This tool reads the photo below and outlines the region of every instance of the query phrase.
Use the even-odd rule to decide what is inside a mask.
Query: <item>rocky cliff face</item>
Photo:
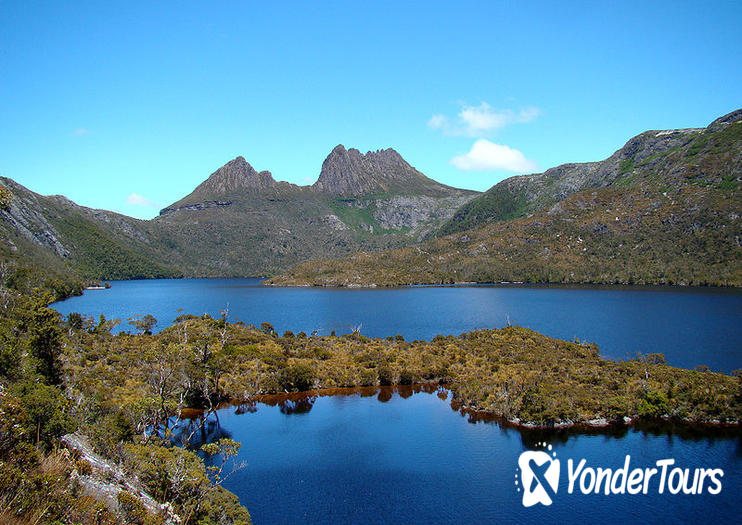
[[[44,198],[34,193],[27,191],[20,185],[10,179],[1,178],[2,185],[9,190],[12,196],[8,210],[0,210],[0,215],[9,226],[13,229],[24,239],[42,248],[50,249],[57,255],[64,258],[68,256],[70,251],[61,241],[61,235],[49,222],[43,213],[44,206],[42,202]],[[18,249],[9,234],[5,239],[14,252]]]
[[[75,272],[88,278],[105,279],[144,277],[165,277],[181,275],[173,266],[177,256],[167,252],[151,222],[138,220],[109,211],[92,209],[80,206],[62,196],[42,196],[7,178],[0,178],[0,184],[9,192],[10,200],[8,207],[0,210],[0,257],[16,259],[44,267],[50,272],[59,275]]]
[[[223,166],[213,173],[193,191],[196,193],[210,195],[223,195],[237,192],[255,190],[263,190],[271,188],[275,186],[276,182],[269,171],[265,171],[257,172],[241,155],[234,159]]]

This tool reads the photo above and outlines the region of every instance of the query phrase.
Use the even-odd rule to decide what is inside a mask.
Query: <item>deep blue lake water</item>
[[[250,510],[256,524],[443,523],[595,523],[738,522],[742,489],[742,439],[739,432],[658,428],[626,428],[620,431],[590,433],[525,431],[491,422],[472,423],[437,395],[399,388],[340,395],[265,400],[250,407],[222,409],[208,427],[208,437],[228,436],[242,443],[239,459],[248,463],[224,483]],[[686,367],[704,364],[719,372],[742,368],[742,293],[734,290],[643,288],[511,286],[420,287],[389,289],[266,288],[253,279],[117,281],[109,291],[90,291],[54,306],[64,314],[74,311],[124,320],[138,314],[153,313],[162,329],[181,313],[218,315],[227,306],[232,319],[254,324],[269,322],[279,331],[345,333],[358,326],[368,336],[402,335],[407,339],[429,339],[438,334],[457,334],[474,329],[502,327],[510,322],[562,339],[578,338],[598,343],[604,356],[619,359],[650,352],[663,352],[670,364]],[[720,494],[658,493],[659,479],[653,479],[647,494],[619,495],[568,493],[568,458],[594,468],[622,468],[627,454],[631,456],[631,469],[656,467],[656,461],[671,458],[682,469],[723,469]],[[551,444],[562,468],[552,505],[524,508],[516,479],[519,454],[544,442]]]
[[[578,434],[565,432],[522,431],[495,423],[472,423],[435,394],[399,389],[361,389],[362,393],[300,398],[256,404],[246,411],[233,407],[218,411],[219,426],[209,427],[209,438],[228,436],[242,443],[238,461],[246,461],[246,466],[227,479],[224,486],[237,494],[250,511],[257,525],[305,523],[334,524],[399,523],[411,524],[578,523],[738,523],[742,485],[742,442],[739,435],[670,433],[669,429],[642,430],[628,427],[617,433]],[[656,467],[657,460],[675,459],[674,468],[721,468],[724,474],[719,494],[671,494],[667,487],[659,494],[659,474],[650,480],[647,494],[582,494],[578,485],[568,494],[568,458],[576,464],[585,458],[587,467],[619,469],[624,466],[626,455],[630,455],[630,469]],[[560,463],[560,476],[552,505],[524,508],[516,480],[519,454],[530,449],[543,449],[538,442],[550,443]]]
[[[121,318],[123,322],[118,329],[130,329],[125,320],[139,314],[153,314],[159,321],[158,329],[166,327],[181,313],[219,315],[220,309],[229,308],[231,319],[254,324],[269,322],[281,333],[286,331],[327,334],[334,330],[340,335],[360,325],[363,335],[379,337],[401,334],[408,340],[429,339],[438,334],[449,335],[484,328],[500,328],[510,323],[531,328],[549,336],[570,340],[574,338],[597,343],[604,357],[619,359],[634,357],[638,353],[664,353],[669,364],[689,368],[704,364],[716,371],[728,372],[742,368],[742,291],[721,289],[526,286],[522,285],[431,287],[375,289],[277,288],[261,286],[258,279],[183,279],[177,280],[114,281],[110,290],[90,291],[53,306],[62,313],[78,312],[96,317],[102,313],[108,318]]]

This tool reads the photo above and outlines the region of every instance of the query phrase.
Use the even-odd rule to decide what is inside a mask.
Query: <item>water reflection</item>
[[[239,415],[247,413],[255,413],[257,410],[257,403],[253,401],[247,402],[234,406],[236,406],[235,414]]]
[[[381,388],[378,393],[377,400],[382,403],[386,403],[387,402],[391,399],[394,391],[388,388]]]
[[[232,433],[221,425],[218,412],[191,411],[181,415],[178,422],[171,428],[170,441],[178,445],[196,449],[205,444],[217,441],[220,439],[232,437]]]
[[[593,427],[582,425],[566,428],[529,428],[516,425],[498,416],[469,409],[454,399],[449,390],[436,384],[415,384],[390,386],[334,388],[304,392],[260,395],[248,402],[231,405],[236,415],[257,413],[260,406],[278,408],[282,415],[308,415],[320,397],[358,397],[363,398],[376,397],[377,402],[386,403],[396,397],[406,400],[419,393],[434,394],[443,402],[448,402],[452,411],[457,412],[471,424],[484,424],[496,426],[504,433],[517,432],[524,449],[531,448],[542,442],[564,445],[571,439],[580,436],[598,435],[616,439],[624,438],[631,430],[647,437],[665,437],[670,446],[674,439],[693,442],[704,441],[712,445],[717,441],[738,437],[738,454],[742,455],[742,428],[727,426],[692,425],[661,421],[639,421],[630,425],[618,424],[601,427]],[[185,410],[181,415],[180,423],[172,428],[172,442],[196,448],[222,438],[231,438],[231,433],[220,425],[219,411],[209,413],[195,410]]]
[[[737,472],[742,472],[742,435],[738,429],[715,429],[651,423],[601,428],[531,429],[516,427],[506,421],[467,410],[453,401],[450,391],[437,385],[409,385],[393,387],[342,388],[300,393],[259,396],[248,403],[228,405],[211,414],[187,412],[173,434],[175,443],[191,436],[192,448],[227,436],[242,444],[235,464],[247,463],[225,485],[249,508],[256,522],[267,524],[300,523],[368,523],[372,522],[437,523],[559,522],[589,522],[622,523],[642,520],[662,509],[662,516],[680,521],[732,521],[738,515],[733,500],[742,488]],[[579,496],[554,502],[545,514],[523,509],[512,480],[520,453],[546,441],[553,445],[561,460],[586,458],[593,465],[622,465],[627,454],[639,465],[652,465],[659,458],[674,458],[680,465],[724,468],[724,492],[733,496],[720,504],[718,498],[674,499],[657,494],[645,497],[606,500]],[[220,457],[204,458],[208,465],[219,464]],[[386,512],[380,520],[380,508]]]

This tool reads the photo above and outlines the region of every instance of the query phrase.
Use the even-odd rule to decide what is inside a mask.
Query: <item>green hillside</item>
[[[457,215],[465,222],[483,224],[477,228],[431,240],[417,246],[371,254],[359,254],[344,260],[311,261],[268,281],[272,284],[357,285],[395,285],[417,283],[487,282],[625,283],[742,286],[742,191],[742,110],[713,122],[706,130],[647,132],[634,139],[607,161],[585,165],[578,170],[573,164],[536,176],[517,178],[468,203]],[[592,186],[555,201],[562,187],[576,187],[578,182]],[[473,210],[487,210],[488,218],[474,216]],[[650,138],[670,137],[663,145]]]

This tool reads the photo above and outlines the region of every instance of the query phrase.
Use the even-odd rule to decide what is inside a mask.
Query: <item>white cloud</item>
[[[541,111],[535,107],[529,106],[521,109],[516,117],[516,122],[522,123],[526,123],[530,122],[534,120],[541,115]]]
[[[126,203],[131,205],[140,206],[152,207],[156,207],[156,204],[151,201],[143,196],[136,193],[131,193],[126,199]]]
[[[69,134],[72,136],[81,136],[89,134],[89,130],[85,128],[81,127],[75,129]]]
[[[504,170],[519,173],[534,172],[538,170],[538,165],[525,157],[523,153],[506,145],[495,144],[485,139],[479,139],[473,145],[468,153],[451,158],[450,163],[459,169],[465,171],[483,171]]]
[[[427,124],[429,128],[436,129],[440,129],[446,127],[448,124],[448,119],[445,115],[439,114],[434,114],[429,120]]]
[[[483,132],[487,132],[494,129],[499,129],[507,125],[510,115],[507,111],[501,112],[495,111],[486,102],[482,102],[479,106],[464,106],[458,115],[466,134],[476,136]]]
[[[482,102],[477,106],[463,105],[453,124],[445,115],[435,114],[428,120],[428,127],[435,129],[441,129],[444,133],[452,135],[464,135],[474,137],[486,136],[491,132],[502,128],[513,123],[524,123],[531,122],[540,115],[540,109],[533,107],[525,107],[516,112],[510,109],[498,110],[493,108],[486,102]]]

